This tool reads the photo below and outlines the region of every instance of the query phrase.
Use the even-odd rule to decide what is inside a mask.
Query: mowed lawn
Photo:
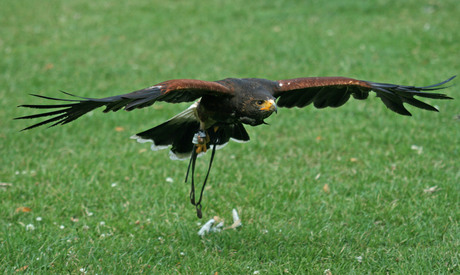
[[[103,97],[134,91],[169,79],[182,78],[216,80],[228,77],[259,77],[273,80],[306,76],[347,76],[365,80],[412,85],[434,84],[460,72],[460,6],[457,0],[361,1],[336,0],[324,1],[66,1],[0,1],[0,183],[0,270],[7,274],[21,273],[122,274],[153,273],[211,274],[382,274],[442,274],[459,273],[460,125],[460,90],[457,78],[452,88],[442,91],[457,99],[446,101],[425,100],[439,108],[439,114],[409,107],[414,117],[404,117],[390,111],[372,94],[367,101],[352,101],[337,109],[282,109],[266,121],[271,125],[247,127],[252,141],[246,144],[233,143],[218,151],[204,196],[203,220],[199,220],[189,200],[190,185],[184,182],[188,161],[170,161],[167,150],[152,152],[147,145],[128,139],[131,135],[153,127],[186,108],[188,104],[158,104],[141,110],[105,114],[97,110],[69,125],[18,132],[33,122],[12,119],[35,111],[15,107],[21,104],[39,104],[47,101],[27,95],[33,93],[61,97],[60,90],[88,97]],[[199,237],[197,233],[202,224],[214,216],[224,218],[226,227],[231,224],[233,207],[238,211],[244,226]],[[208,156],[198,160],[198,177],[202,180],[209,160]]]

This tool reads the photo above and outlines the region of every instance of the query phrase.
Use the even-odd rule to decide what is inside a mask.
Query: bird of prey
[[[244,125],[256,126],[261,124],[280,107],[292,108],[297,107],[301,108],[311,104],[316,108],[339,107],[346,103],[350,97],[360,100],[366,99],[372,90],[390,110],[402,115],[411,116],[410,112],[405,108],[404,103],[430,111],[439,111],[434,107],[415,98],[450,99],[446,94],[432,92],[445,88],[444,84],[452,80],[455,76],[444,81],[430,86],[408,86],[365,81],[344,77],[308,77],[274,81],[256,78],[229,78],[217,81],[206,81],[190,79],[179,79],[162,82],[147,88],[121,95],[102,98],[90,98],[80,97],[64,92],[72,99],[62,99],[39,95],[34,96],[59,102],[59,104],[35,105],[21,105],[20,107],[53,110],[42,113],[20,117],[16,119],[32,119],[51,116],[49,118],[22,130],[26,130],[47,124],[51,126],[66,124],[99,107],[105,107],[104,112],[115,111],[122,109],[129,111],[150,106],[158,101],[171,103],[194,102],[190,107],[167,121],[155,127],[137,134],[131,137],[141,143],[150,142],[152,150],[164,149],[171,146],[170,155],[172,159],[182,159],[191,157],[187,172],[186,182],[191,168],[192,173],[190,198],[197,211],[197,215],[201,218],[201,201],[204,189],[214,157],[215,149],[223,146],[231,139],[238,142],[249,142],[249,136],[245,129]],[[203,183],[199,200],[195,201],[194,173],[196,157],[204,153],[210,148],[212,151],[209,166]]]

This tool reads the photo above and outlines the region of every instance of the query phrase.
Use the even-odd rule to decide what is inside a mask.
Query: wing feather
[[[103,98],[91,98],[79,97],[69,93],[61,91],[65,94],[78,99],[64,99],[32,94],[34,96],[49,100],[67,102],[72,102],[67,104],[60,104],[52,105],[48,104],[42,105],[21,105],[17,107],[41,109],[60,109],[60,110],[33,115],[19,117],[14,119],[32,119],[49,116],[56,116],[42,122],[34,124],[22,130],[27,130],[49,123],[56,122],[49,127],[61,124],[66,124],[97,108],[105,106],[104,112],[115,111],[122,109],[129,111],[136,109],[147,107],[158,101],[162,101],[172,103],[176,103],[189,101],[193,101],[205,95],[210,95],[218,97],[223,97],[232,96],[235,91],[219,83],[199,80],[187,79],[180,79],[166,81],[153,86],[126,94]]]
[[[442,86],[456,77],[454,76],[444,81],[436,84],[421,87],[371,82],[342,77],[320,77],[300,78],[277,81],[277,89],[271,94],[278,98],[277,106],[290,108],[295,107],[302,108],[312,103],[316,108],[335,107],[339,107],[346,103],[351,96],[359,100],[363,100],[367,98],[370,91],[375,92],[385,105],[391,110],[397,113],[410,116],[410,112],[404,107],[404,103],[423,109],[437,112],[436,108],[413,97],[415,96],[434,99],[453,99],[445,94],[431,92],[442,89],[447,88],[447,86]]]

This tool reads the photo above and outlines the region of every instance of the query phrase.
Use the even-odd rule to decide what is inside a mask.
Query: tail
[[[152,142],[151,149],[155,151],[167,148],[171,146],[170,159],[186,159],[191,155],[193,148],[193,137],[198,132],[200,124],[195,114],[197,103],[194,103],[192,106],[165,122],[155,127],[130,137],[141,143]],[[207,130],[210,140],[208,146],[216,144],[218,149],[224,146],[232,139],[238,142],[245,142],[249,141],[249,136],[242,124],[236,124],[214,125]]]

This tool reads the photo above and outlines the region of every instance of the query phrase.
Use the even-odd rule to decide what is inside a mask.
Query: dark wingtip
[[[410,117],[412,117],[412,114],[405,108],[401,109],[403,110],[396,111],[394,111],[398,113],[398,114]]]
[[[424,87],[426,88],[440,86],[445,84],[451,81],[455,78],[456,78],[457,75],[455,75],[439,83],[432,85]],[[448,86],[445,88],[449,87],[451,86]]]
[[[457,75],[455,75],[451,77],[442,83],[441,85],[449,82],[457,77]],[[449,96],[445,95],[445,98],[443,99],[450,99],[452,100],[455,99]],[[455,84],[450,85],[452,86],[446,86],[445,88],[451,87],[455,85]]]
[[[441,86],[443,85],[450,82],[451,81],[455,78],[456,78],[456,75],[453,76],[439,83],[423,87],[422,88],[429,90],[429,88],[435,88],[432,90],[445,89],[454,86],[454,84],[453,84],[449,86]]]
[[[438,84],[436,85],[442,85],[451,81],[452,80],[457,77],[457,75],[453,75],[453,76]]]
[[[446,83],[452,80],[457,77],[457,75],[453,75],[453,76],[446,80],[445,83]]]

